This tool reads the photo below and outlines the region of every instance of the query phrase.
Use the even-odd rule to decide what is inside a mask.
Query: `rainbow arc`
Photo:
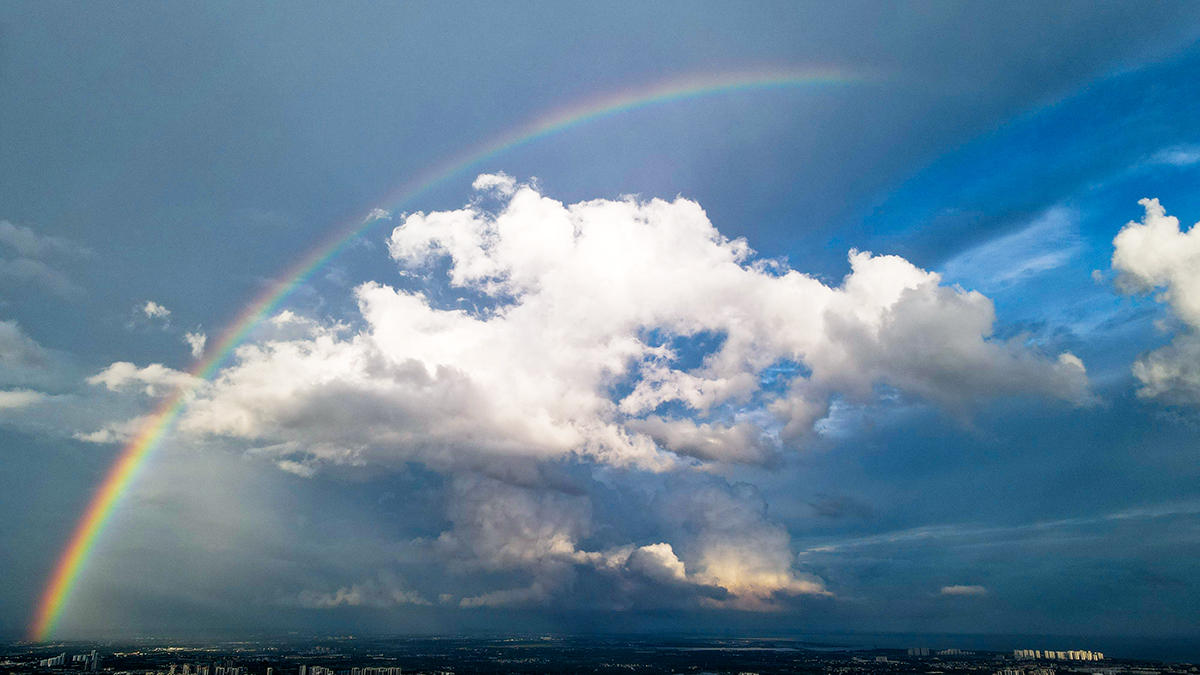
[[[518,147],[604,117],[656,105],[720,94],[746,91],[858,84],[868,82],[868,77],[831,69],[784,69],[689,77],[591,99],[553,111],[450,160],[441,163],[385,195],[380,201],[391,209],[402,208],[426,192]],[[122,449],[79,520],[46,585],[29,632],[32,640],[50,640],[96,543],[104,533],[121,498],[147,460],[181,415],[195,386],[180,388],[164,400],[134,437]],[[195,364],[190,372],[199,381],[210,379],[260,322],[275,311],[296,289],[384,216],[377,207],[367,216],[336,228],[331,236],[279,277],[238,315],[215,343],[208,356]]]

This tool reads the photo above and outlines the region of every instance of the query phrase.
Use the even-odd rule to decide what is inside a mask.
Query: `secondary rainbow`
[[[333,235],[281,275],[236,317],[203,359],[193,367],[194,384],[180,388],[167,397],[122,450],[92,498],[56,564],[41,597],[30,630],[30,639],[41,641],[50,639],[81,573],[121,497],[182,412],[200,382],[210,379],[263,318],[271,314],[299,285],[338,254],[358,236],[389,215],[386,210],[375,208],[364,218],[358,218],[334,230]],[[403,207],[424,192],[476,168],[488,160],[517,147],[594,120],[648,106],[713,95],[743,91],[867,83],[865,76],[831,69],[778,69],[685,77],[588,100],[553,111],[450,160],[441,163],[388,193],[380,200],[389,210]]]

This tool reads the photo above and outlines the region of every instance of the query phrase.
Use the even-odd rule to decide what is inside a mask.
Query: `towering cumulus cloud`
[[[191,403],[181,426],[187,431],[248,439],[274,450],[282,467],[303,475],[340,466],[396,467],[414,461],[453,477],[456,497],[439,551],[494,567],[531,570],[531,585],[462,598],[464,606],[540,601],[569,580],[577,567],[703,590],[704,601],[762,608],[781,595],[826,593],[821,581],[794,570],[789,535],[754,499],[726,485],[662,501],[664,512],[687,513],[688,523],[661,517],[663,531],[687,531],[687,541],[644,541],[591,551],[581,548],[591,517],[586,499],[558,489],[545,477],[547,465],[563,461],[652,473],[775,461],[784,453],[803,448],[836,396],[871,404],[882,394],[940,406],[958,418],[992,396],[1040,395],[1081,404],[1089,399],[1084,365],[1071,354],[1043,355],[1021,343],[992,339],[993,306],[982,294],[940,284],[940,277],[897,257],[850,251],[850,272],[837,286],[757,257],[744,240],[722,237],[698,204],[688,200],[597,200],[565,205],[501,174],[477,179],[478,197],[461,210],[408,215],[391,233],[388,250],[410,282],[398,287],[369,282],[355,289],[362,322],[327,325],[284,314],[275,321],[281,337],[242,347],[229,367]]]
[[[1177,218],[1168,215],[1157,199],[1144,199],[1139,202],[1146,210],[1142,222],[1128,222],[1114,239],[1113,269],[1118,272],[1117,285],[1128,293],[1147,293],[1159,290],[1158,300],[1167,304],[1185,327],[1169,345],[1142,356],[1134,365],[1134,374],[1142,385],[1139,394],[1146,397],[1159,397],[1179,403],[1200,404],[1200,273],[1200,228],[1194,226],[1183,232]]]

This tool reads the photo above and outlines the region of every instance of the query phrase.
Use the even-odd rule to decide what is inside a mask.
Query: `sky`
[[[1187,3],[365,3],[13,3],[0,4],[0,563],[0,634],[51,638],[301,631],[455,633],[517,631],[1029,633],[1196,639],[1200,619],[1200,256],[1199,129],[1200,7]],[[179,404],[106,515],[45,632],[36,628],[52,578],[104,478],[173,400]]]

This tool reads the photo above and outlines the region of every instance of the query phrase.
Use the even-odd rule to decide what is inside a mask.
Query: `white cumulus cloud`
[[[102,371],[88,378],[87,383],[93,385],[102,385],[112,392],[127,391],[134,388],[142,388],[147,395],[154,396],[172,391],[177,388],[196,386],[199,382],[198,378],[183,372],[172,369],[161,364],[152,364],[140,368],[131,362],[114,362]]]
[[[109,422],[91,432],[77,432],[71,435],[77,440],[98,444],[121,444],[130,440],[152,420],[149,416],[138,416],[131,419]]]
[[[713,606],[770,612],[800,598],[830,595],[823,580],[798,567],[789,534],[750,487],[710,484],[665,495],[652,506],[662,530],[637,541],[594,540],[590,499],[546,472],[570,462],[650,474],[732,463],[767,464],[802,446],[836,399],[854,401],[865,409],[899,397],[938,406],[961,418],[995,396],[1034,395],[1081,405],[1091,400],[1083,363],[1072,354],[1050,354],[994,337],[992,301],[897,257],[851,250],[846,278],[834,284],[756,257],[747,242],[722,236],[697,203],[687,200],[596,200],[565,205],[505,176],[483,176],[475,187],[492,195],[457,210],[407,215],[389,235],[388,252],[408,277],[421,276],[429,294],[369,281],[357,287],[358,321],[327,324],[284,311],[270,322],[269,335],[238,348],[230,364],[196,392],[180,422],[182,432],[246,442],[283,470],[307,477],[319,471],[400,469],[415,461],[448,477],[447,529],[428,545],[453,569],[483,570],[505,583],[444,594],[443,602],[464,607],[543,604],[591,578],[611,579],[614,589],[658,588],[670,596]],[[92,379],[116,389],[187,380],[184,373],[116,364]],[[360,582],[306,597],[311,606],[349,604],[370,594]]]
[[[171,310],[160,304],[154,301],[148,300],[141,306],[141,311],[147,318],[154,319],[166,319],[171,315]]]
[[[1118,288],[1127,293],[1156,293],[1156,300],[1167,305],[1184,326],[1169,345],[1144,355],[1135,362],[1132,371],[1141,384],[1139,395],[1183,403],[1200,404],[1200,227],[1193,226],[1184,232],[1177,218],[1168,215],[1157,199],[1142,199],[1139,203],[1146,209],[1142,222],[1131,221],[1124,226],[1113,241],[1112,269],[1118,273],[1116,280]]]
[[[207,340],[207,335],[201,331],[187,332],[183,337],[184,342],[189,346],[190,352],[193,358],[199,358],[203,355]]]
[[[798,443],[827,411],[834,394],[871,401],[881,385],[962,414],[989,397],[1031,393],[1081,404],[1089,399],[1085,370],[1074,356],[1043,355],[1019,343],[993,339],[993,304],[979,293],[942,285],[940,277],[897,257],[851,251],[849,275],[835,287],[802,273],[761,264],[744,240],[728,240],[714,228],[699,205],[688,200],[598,200],[565,205],[520,184],[494,212],[477,207],[409,216],[391,233],[391,256],[409,272],[435,275],[435,263],[444,259],[451,289],[484,297],[482,310],[441,307],[424,294],[370,282],[355,291],[363,322],[355,334],[313,325],[305,335],[244,346],[184,419],[184,429],[256,439],[336,444],[357,461],[424,461],[432,465],[491,463],[477,458],[586,456],[605,463],[661,469],[696,461],[764,462],[771,443]],[[671,340],[687,340],[701,334],[721,335],[721,343],[693,367],[684,367]],[[779,362],[803,363],[784,392],[762,392],[761,374]],[[732,410],[756,399],[763,415],[733,420]],[[485,176],[477,182],[488,189],[512,179]],[[618,382],[630,385],[623,395],[613,395]]]

